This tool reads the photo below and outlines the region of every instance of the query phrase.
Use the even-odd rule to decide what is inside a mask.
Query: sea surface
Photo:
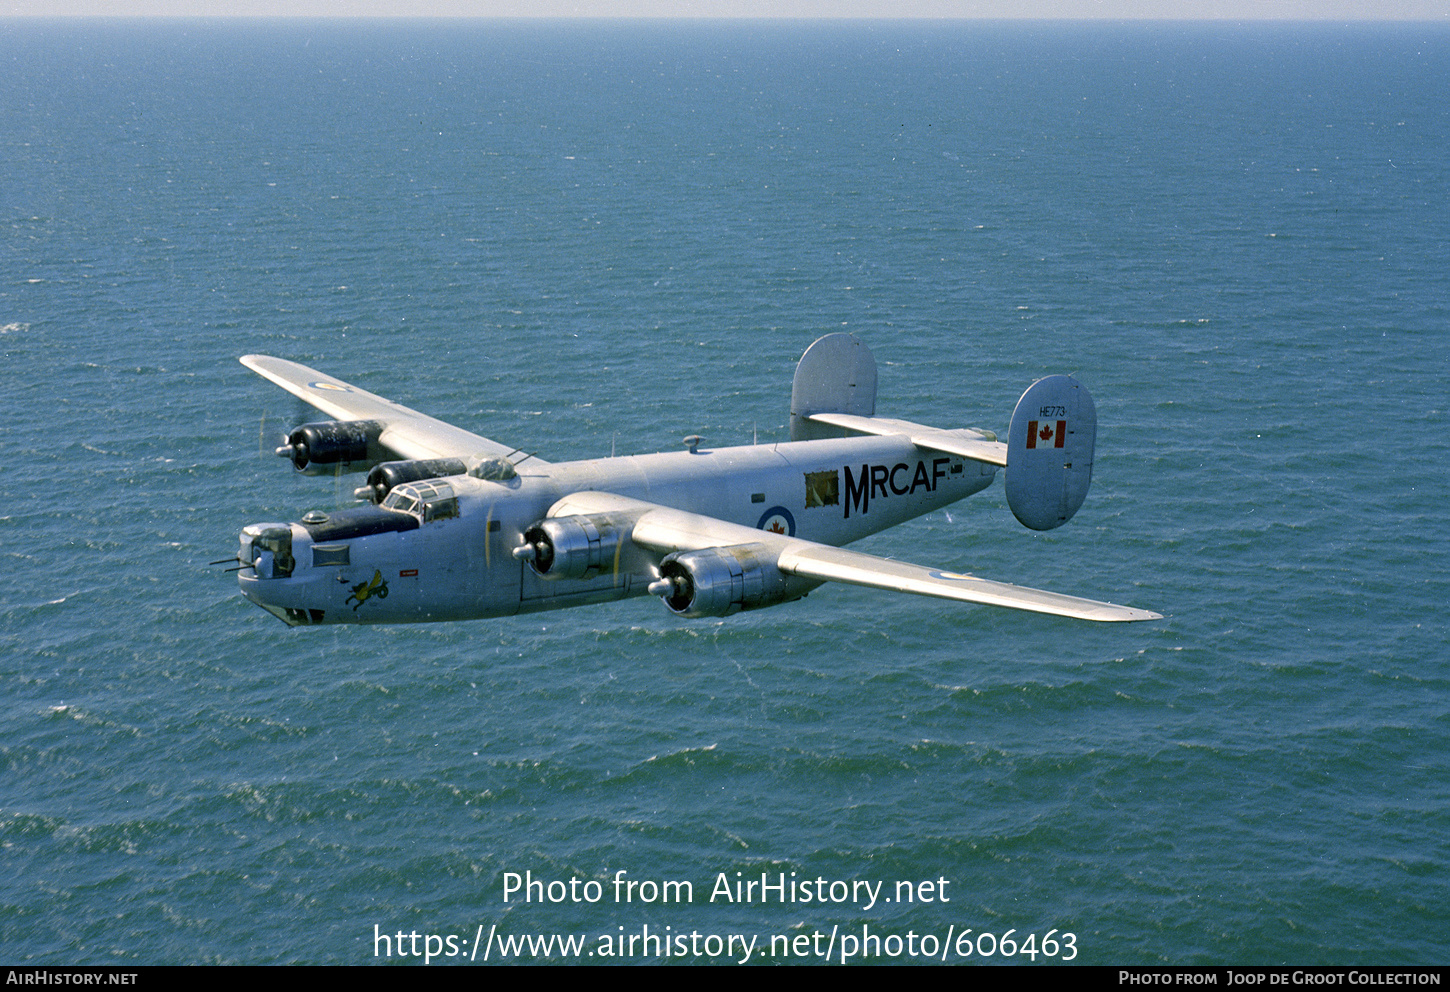
[[[843,23],[9,21],[0,21],[0,953],[6,964],[318,963],[745,959],[732,935],[757,937],[752,962],[840,960],[1122,964],[1445,963],[1450,956],[1450,485],[1450,33],[1443,25]],[[678,620],[652,598],[525,617],[403,627],[290,629],[242,599],[225,565],[243,525],[346,504],[359,480],[297,477],[270,449],[306,411],[235,360],[254,351],[296,360],[551,461],[670,449],[695,432],[715,446],[784,440],[794,362],[815,337],[854,331],[880,362],[879,414],[1003,432],[1020,390],[1047,373],[1072,372],[1094,392],[1100,421],[1094,489],[1071,524],[1043,535],[1019,527],[995,488],[857,545],[863,551],[1163,612],[1158,623],[1100,625],[832,585],[789,605],[719,620]],[[502,943],[559,934],[581,945]]]

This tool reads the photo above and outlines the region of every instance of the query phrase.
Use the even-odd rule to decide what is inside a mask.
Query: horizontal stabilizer
[[[1007,502],[1021,524],[1035,530],[1050,530],[1068,521],[1083,503],[1091,482],[1096,426],[1095,406],[1087,389],[1069,375],[1053,375],[1037,381],[1025,391],[1014,410],[1008,432],[1005,484]]]
[[[960,456],[972,460],[998,466],[1007,465],[1007,446],[980,432],[969,429],[955,430],[944,430],[901,420],[832,413],[818,413],[810,416],[808,420],[866,434],[879,435],[904,435],[921,448]]]

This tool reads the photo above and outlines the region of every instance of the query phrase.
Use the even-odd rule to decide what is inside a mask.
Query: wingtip
[[[1131,622],[1151,621],[1163,619],[1163,615],[1155,612],[1130,608],[1126,608],[1131,615],[1122,617],[1121,619]]]
[[[1156,612],[1112,603],[1093,601],[1084,601],[1090,606],[1081,612],[1064,614],[1101,622],[1143,622],[1163,619],[1163,615]]]

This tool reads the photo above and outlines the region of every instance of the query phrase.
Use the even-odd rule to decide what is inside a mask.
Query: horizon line
[[[736,14],[639,14],[619,13],[597,14],[538,14],[350,13],[338,14],[311,12],[171,13],[122,13],[72,12],[17,13],[0,11],[0,21],[79,21],[167,20],[182,21],[514,21],[647,21],[868,22],[930,21],[964,23],[1143,23],[1413,24],[1450,24],[1450,11],[1441,17],[1405,16],[1374,16],[1352,17],[1324,15],[1275,16],[1267,15],[1231,16],[1076,15],[1052,16],[1035,15],[953,16],[924,13],[888,15],[856,14],[812,15]]]

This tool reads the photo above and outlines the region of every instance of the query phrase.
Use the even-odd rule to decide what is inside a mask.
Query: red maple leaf
[[[785,529],[779,521],[774,521],[767,529],[771,532],[778,534],[785,534]]]
[[[1043,426],[1039,432],[1039,437],[1044,441],[1052,439],[1052,428],[1049,426]]]

